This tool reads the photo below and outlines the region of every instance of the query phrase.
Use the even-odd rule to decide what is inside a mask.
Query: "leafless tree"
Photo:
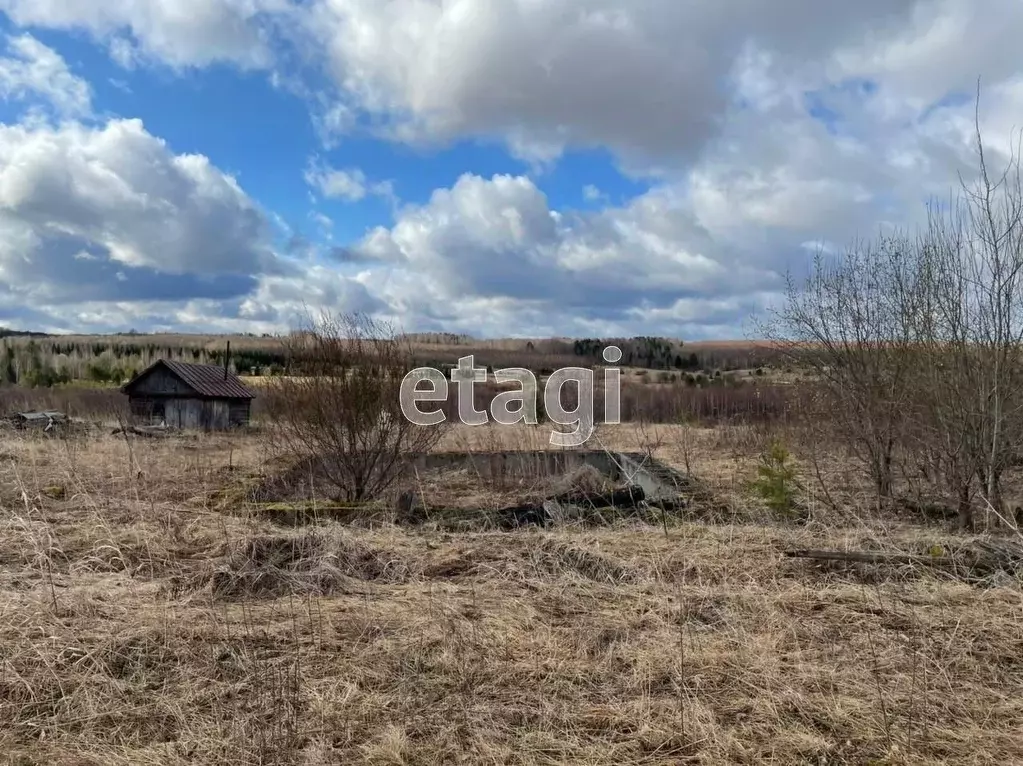
[[[336,496],[352,502],[377,497],[399,479],[408,466],[408,458],[429,450],[443,436],[443,425],[427,426],[412,424],[402,414],[399,394],[403,378],[414,365],[411,348],[393,336],[389,328],[361,314],[324,314],[306,319],[305,326],[284,340],[289,361],[288,374],[271,379],[267,398],[268,436],[272,452],[307,462],[336,492]]]
[[[978,122],[976,143],[981,177],[973,187],[963,184],[967,235],[959,240],[965,247],[967,306],[970,314],[971,346],[977,348],[975,370],[977,400],[981,410],[983,458],[980,462],[980,476],[985,499],[999,514],[1003,509],[999,479],[1023,440],[1019,391],[1023,378],[1023,213],[1023,200],[1018,153],[1013,151],[1000,177],[993,181],[988,167]]]
[[[976,179],[971,183],[960,177],[960,192],[947,204],[933,207],[919,252],[928,287],[927,310],[918,314],[920,344],[927,349],[928,364],[924,365],[925,385],[920,386],[918,401],[927,404],[926,428],[940,455],[942,473],[956,488],[960,520],[964,527],[973,527],[971,485],[976,477],[979,491],[997,519],[1003,517],[1002,477],[1023,446],[1023,195],[1018,151],[1011,150],[1000,172],[992,173],[980,129],[978,95],[975,125]]]
[[[775,317],[773,334],[785,352],[809,367],[824,393],[822,414],[865,467],[880,498],[893,494],[893,462],[909,458],[935,487],[952,495],[963,527],[973,527],[973,497],[978,490],[997,519],[1006,518],[1001,491],[1003,475],[1017,460],[1023,445],[1023,189],[1018,151],[1011,151],[1001,170],[994,173],[981,135],[979,111],[975,114],[977,175],[973,183],[960,178],[960,189],[947,203],[933,204],[926,228],[920,236],[888,235],[831,259],[820,253],[805,284],[790,282],[786,305]]]

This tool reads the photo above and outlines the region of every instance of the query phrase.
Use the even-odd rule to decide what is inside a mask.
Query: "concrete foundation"
[[[499,482],[509,479],[550,478],[568,473],[585,465],[593,467],[614,481],[642,486],[647,498],[654,500],[676,497],[690,485],[689,477],[657,460],[640,453],[617,452],[602,450],[545,450],[541,451],[516,451],[477,453],[453,452],[433,453],[420,456],[414,464],[417,471],[454,470],[469,470],[490,481]]]

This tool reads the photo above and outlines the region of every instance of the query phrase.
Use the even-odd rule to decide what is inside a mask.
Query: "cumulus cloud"
[[[253,293],[242,301],[237,315],[239,319],[257,321],[271,324],[278,328],[297,325],[310,310],[314,311],[320,308],[370,314],[386,313],[389,307],[378,297],[373,295],[359,278],[343,275],[335,268],[320,264],[311,264],[301,272],[264,278]]]
[[[310,13],[310,24],[319,34],[339,87],[369,113],[389,115],[392,134],[406,140],[444,140],[463,135],[504,135],[519,154],[529,159],[548,159],[565,146],[609,146],[621,153],[659,160],[671,155],[689,159],[715,134],[730,97],[723,87],[738,56],[748,44],[783,54],[795,68],[808,72],[827,61],[834,50],[909,19],[915,3],[908,0],[870,0],[854,4],[824,4],[811,0],[736,0],[708,3],[697,0],[648,0],[626,4],[619,0],[483,3],[467,0],[441,3],[410,0],[382,3],[371,0],[320,0]]]
[[[547,321],[620,327],[636,324],[635,308],[668,310],[681,300],[717,298],[740,305],[748,294],[780,285],[779,276],[716,245],[690,211],[686,199],[676,190],[661,189],[640,197],[627,206],[594,213],[563,213],[550,209],[545,196],[529,178],[500,175],[487,179],[466,173],[450,190],[437,190],[426,205],[404,209],[393,227],[373,230],[354,249],[368,258],[387,264],[366,276],[371,288],[403,314],[449,321],[466,328],[480,325],[484,313],[507,324],[506,332],[529,333],[523,310]]]
[[[546,3],[409,0],[153,0],[143,3],[120,0],[0,0],[0,7],[16,24],[90,31],[125,65],[156,60],[179,68],[229,61],[241,66],[272,69],[275,82],[288,82],[309,99],[316,125],[326,141],[367,124],[393,139],[408,142],[446,141],[467,136],[501,136],[519,157],[547,164],[569,146],[608,146],[631,167],[644,170],[694,160],[726,123],[733,89],[756,86],[740,72],[745,56],[772,56],[795,91],[855,77],[884,82],[893,108],[909,105],[917,112],[953,90],[970,87],[979,73],[996,82],[1019,71],[1016,32],[1023,22],[1023,7],[1015,0],[867,0],[859,3],[827,4],[812,0],[723,0],[711,4],[698,0],[553,0]],[[289,64],[325,65],[335,91],[305,84]]]
[[[6,55],[0,56],[0,98],[25,102],[41,99],[60,114],[74,117],[88,115],[91,111],[92,88],[86,81],[72,73],[62,57],[30,35],[25,34],[6,38]]]
[[[861,82],[843,82],[814,96],[830,108],[827,119],[815,111],[804,92],[792,90],[769,58],[752,57],[745,75],[748,87],[723,128],[695,163],[624,205],[590,212],[551,209],[543,192],[528,177],[463,175],[452,188],[436,191],[426,205],[404,208],[393,226],[374,229],[356,247],[364,256],[390,264],[366,281],[393,306],[431,326],[525,334],[553,326],[572,333],[600,327],[607,333],[662,332],[691,336],[742,334],[745,321],[781,299],[784,274],[805,270],[815,247],[841,248],[891,227],[909,228],[924,223],[928,199],[950,193],[961,170],[968,178],[977,160],[971,153],[973,105],[968,99],[935,106],[910,121],[886,108],[884,90]],[[982,129],[992,134],[1023,106],[1023,88],[1014,80],[999,84],[981,110]],[[1004,161],[1008,144],[995,139],[992,162]]]
[[[198,297],[223,298],[244,293],[253,288],[257,275],[280,273],[284,267],[271,248],[266,217],[233,178],[216,169],[204,155],[176,155],[164,142],[148,133],[139,120],[114,120],[98,128],[70,122],[56,126],[0,125],[0,278],[34,300],[48,302],[71,299],[164,299]]]
[[[218,169],[202,154],[180,154],[148,131],[139,119],[113,119],[106,122],[52,121],[42,114],[15,124],[0,124],[0,322],[50,331],[81,330],[103,332],[129,327],[159,329],[277,330],[295,320],[304,304],[372,311],[386,309],[359,282],[318,265],[278,257],[273,245],[273,221],[230,175]],[[9,40],[9,56],[0,59],[0,95],[10,100],[46,103],[57,117],[91,117],[91,87],[70,72],[60,55],[26,34]],[[371,184],[359,175],[365,193],[390,194],[389,184]]]
[[[44,296],[69,295],[73,284],[88,305],[77,321],[95,327],[130,315],[123,296],[139,296],[139,313],[154,322],[212,326],[264,328],[286,323],[305,305],[371,310],[409,327],[488,333],[737,335],[745,318],[777,299],[785,270],[799,270],[809,257],[808,243],[834,249],[886,227],[922,223],[928,196],[946,194],[960,171],[970,173],[975,78],[984,77],[980,119],[989,146],[1005,154],[1023,104],[1023,57],[1016,43],[1023,16],[1019,0],[877,0],[840,4],[803,0],[633,0],[552,0],[545,2],[454,0],[153,0],[147,3],[41,0],[0,0],[0,7],[17,23],[90,31],[125,65],[201,66],[220,61],[275,70],[273,80],[308,99],[317,131],[327,144],[352,131],[367,130],[397,142],[426,145],[479,137],[501,139],[514,155],[540,165],[554,164],[567,148],[607,148],[625,170],[654,179],[654,188],[619,206],[609,203],[612,181],[582,188],[586,212],[550,204],[545,177],[466,174],[422,204],[395,209],[394,220],[355,242],[333,242],[326,220],[316,222],[327,243],[298,243],[295,263],[274,257],[262,213],[233,180],[203,158],[176,155],[137,123],[119,120],[101,128],[21,126],[0,128],[0,276],[18,290]],[[83,114],[66,68],[35,69],[12,62],[47,59],[10,53],[0,87],[49,99],[67,115]],[[305,179],[321,198],[351,201],[393,196],[393,188],[354,167],[335,167],[315,159],[305,169]],[[304,80],[280,40],[301,40],[301,65],[322,64],[328,76]],[[40,264],[59,276],[41,282]]]
[[[838,78],[852,73],[884,82],[891,97],[905,108],[918,109],[932,104],[952,92],[972,92],[980,75],[991,84],[1018,76],[1021,63],[1018,44],[1019,32],[1023,25],[1023,5],[1013,0],[990,0],[984,3],[976,3],[969,0],[922,0],[915,4],[907,23],[878,29],[869,38],[848,40],[836,49],[829,65],[829,75]]]

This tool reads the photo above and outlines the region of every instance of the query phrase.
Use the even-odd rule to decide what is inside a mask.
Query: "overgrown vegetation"
[[[993,170],[978,130],[976,142],[977,176],[972,184],[965,181],[951,203],[932,206],[928,227],[918,235],[890,234],[834,257],[819,254],[805,283],[790,281],[788,300],[770,331],[790,358],[812,371],[818,394],[809,401],[817,407],[809,421],[833,432],[871,480],[878,505],[892,503],[900,475],[912,483],[927,483],[931,492],[957,508],[963,528],[974,527],[975,494],[997,523],[1015,524],[1003,491],[1005,474],[1023,456],[1023,193],[1019,157],[1013,153],[998,171]]]
[[[819,255],[807,280],[793,280],[772,332],[791,378],[774,382],[746,357],[744,377],[719,358],[655,338],[633,339],[626,360],[648,367],[622,389],[622,424],[599,429],[594,442],[609,456],[630,454],[678,492],[628,517],[566,510],[637,480],[620,466],[560,475],[507,475],[507,452],[546,448],[548,428],[416,428],[400,413],[399,384],[423,354],[455,360],[475,342],[461,335],[398,336],[364,316],[322,314],[285,339],[249,338],[234,362],[277,373],[259,398],[256,430],[223,435],[176,434],[148,440],[102,428],[54,434],[3,430],[0,440],[0,751],[12,764],[746,763],[911,764],[1023,762],[1018,724],[1023,713],[1021,551],[999,534],[1019,535],[1016,497],[1023,496],[1023,188],[1016,156],[994,175],[978,137],[979,178],[948,206],[936,207],[921,235],[888,234],[837,255]],[[153,356],[221,362],[220,339],[154,340],[132,334],[108,339],[18,338],[0,346],[0,404],[8,409],[48,408],[104,420],[122,400],[111,389],[47,388],[75,378],[115,384]],[[543,367],[598,357],[605,341],[535,340],[492,346],[487,365]],[[486,522],[524,497],[542,499],[543,531]],[[460,467],[409,473],[410,458],[442,446],[465,453]],[[964,550],[998,553],[998,566],[964,576]],[[478,385],[476,408],[487,408],[497,389]],[[974,535],[979,510],[998,526]]]
[[[0,744],[6,762],[30,764],[297,764],[494,762],[510,764],[828,763],[1015,763],[1023,757],[1014,727],[1023,711],[1023,687],[1018,671],[1021,611],[1018,584],[966,585],[925,567],[879,570],[877,566],[815,567],[781,556],[787,547],[957,551],[967,540],[938,527],[898,526],[864,513],[848,526],[779,524],[738,490],[731,478],[756,466],[768,427],[690,428],[692,469],[743,524],[710,524],[700,497],[686,511],[694,521],[620,523],[613,528],[567,523],[542,531],[452,532],[428,522],[410,530],[381,520],[351,526],[321,519],[302,529],[287,528],[249,510],[245,501],[212,504],[244,479],[274,470],[255,434],[155,441],[96,433],[83,442],[4,435],[0,444]],[[442,472],[415,488],[428,497],[446,494],[467,509],[494,507],[506,500],[484,481]],[[518,449],[545,441],[544,430],[485,428],[449,432],[445,437],[464,450]],[[635,450],[654,430],[622,425],[603,434],[610,448]],[[669,430],[657,452],[664,460],[673,455]]]

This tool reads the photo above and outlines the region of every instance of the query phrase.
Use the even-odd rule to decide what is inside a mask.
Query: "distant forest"
[[[125,333],[116,335],[51,335],[0,328],[0,383],[42,388],[76,382],[118,386],[158,359],[222,365],[230,341],[229,369],[244,377],[287,374],[289,363],[282,339],[266,335],[206,335]],[[421,334],[400,336],[412,347],[416,365],[443,368],[457,364],[459,357],[473,355],[475,365],[488,368],[523,367],[543,375],[565,366],[591,366],[605,364],[601,354],[608,345],[617,345],[623,352],[620,366],[681,373],[717,373],[771,366],[776,353],[762,344],[735,342],[685,344],[682,340],[655,337],[564,339],[512,339],[480,340],[453,334]]]

